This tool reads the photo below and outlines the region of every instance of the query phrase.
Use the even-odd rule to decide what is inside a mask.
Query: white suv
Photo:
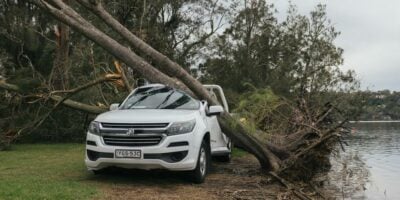
[[[231,141],[221,131],[216,116],[225,111],[221,105],[209,106],[207,102],[194,99],[182,91],[159,84],[152,84],[135,89],[121,104],[112,104],[109,112],[101,114],[89,125],[86,144],[86,157],[85,162],[87,167],[96,174],[108,167],[114,166],[125,168],[148,169],[165,169],[177,171],[189,171],[193,181],[197,183],[203,182],[210,166],[211,156],[216,156],[225,161],[229,161],[231,154]],[[213,85],[205,85],[215,97],[214,89],[218,90],[226,111],[229,111],[221,87]]]

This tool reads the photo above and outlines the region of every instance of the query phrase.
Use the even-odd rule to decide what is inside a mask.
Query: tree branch
[[[101,83],[109,81],[113,81],[122,78],[120,77],[122,76],[113,74],[111,75],[106,75],[83,85],[73,89],[63,91],[69,93],[64,97],[62,98],[58,101],[57,102],[50,111],[45,114],[40,121],[37,121],[32,129],[30,129],[30,132],[34,130],[42,124],[58,106],[62,104],[63,102],[79,92],[93,86],[98,84]]]
[[[108,74],[104,76],[96,79],[78,87],[73,89],[67,90],[61,90],[53,91],[49,94],[64,93],[71,93],[68,95],[73,95],[78,92],[93,86],[100,83],[104,82],[113,81],[117,80],[121,78],[121,75],[115,74]]]
[[[104,112],[108,110],[97,106],[94,106],[75,101],[67,99],[68,100],[63,101],[63,105],[64,105],[73,109],[78,110],[89,113],[94,114],[99,114]],[[19,93],[21,92],[20,88],[16,85],[11,84],[7,83],[3,80],[1,80],[0,83],[0,89],[4,89],[10,91]],[[59,102],[62,98],[61,96],[55,95],[51,95],[49,98],[54,101],[57,102]]]

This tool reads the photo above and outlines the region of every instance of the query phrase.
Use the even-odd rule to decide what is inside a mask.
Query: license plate
[[[141,150],[115,150],[115,157],[118,158],[141,158]]]

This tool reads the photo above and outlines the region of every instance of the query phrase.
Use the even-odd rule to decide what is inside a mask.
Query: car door
[[[223,134],[216,116],[206,116],[206,120],[209,127],[210,133],[211,149],[212,151],[219,148],[224,147],[226,147],[227,142],[224,140],[226,140],[226,136],[224,139],[224,134]],[[207,108],[208,110],[208,106],[206,106],[206,110]],[[206,111],[207,114],[207,110]]]

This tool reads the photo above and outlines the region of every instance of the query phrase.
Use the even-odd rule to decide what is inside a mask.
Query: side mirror
[[[210,106],[207,113],[207,116],[212,116],[219,115],[224,112],[224,111],[223,107],[219,105],[214,105],[216,106]]]
[[[117,110],[118,110],[120,104],[116,103],[114,103],[110,105],[110,111]]]

